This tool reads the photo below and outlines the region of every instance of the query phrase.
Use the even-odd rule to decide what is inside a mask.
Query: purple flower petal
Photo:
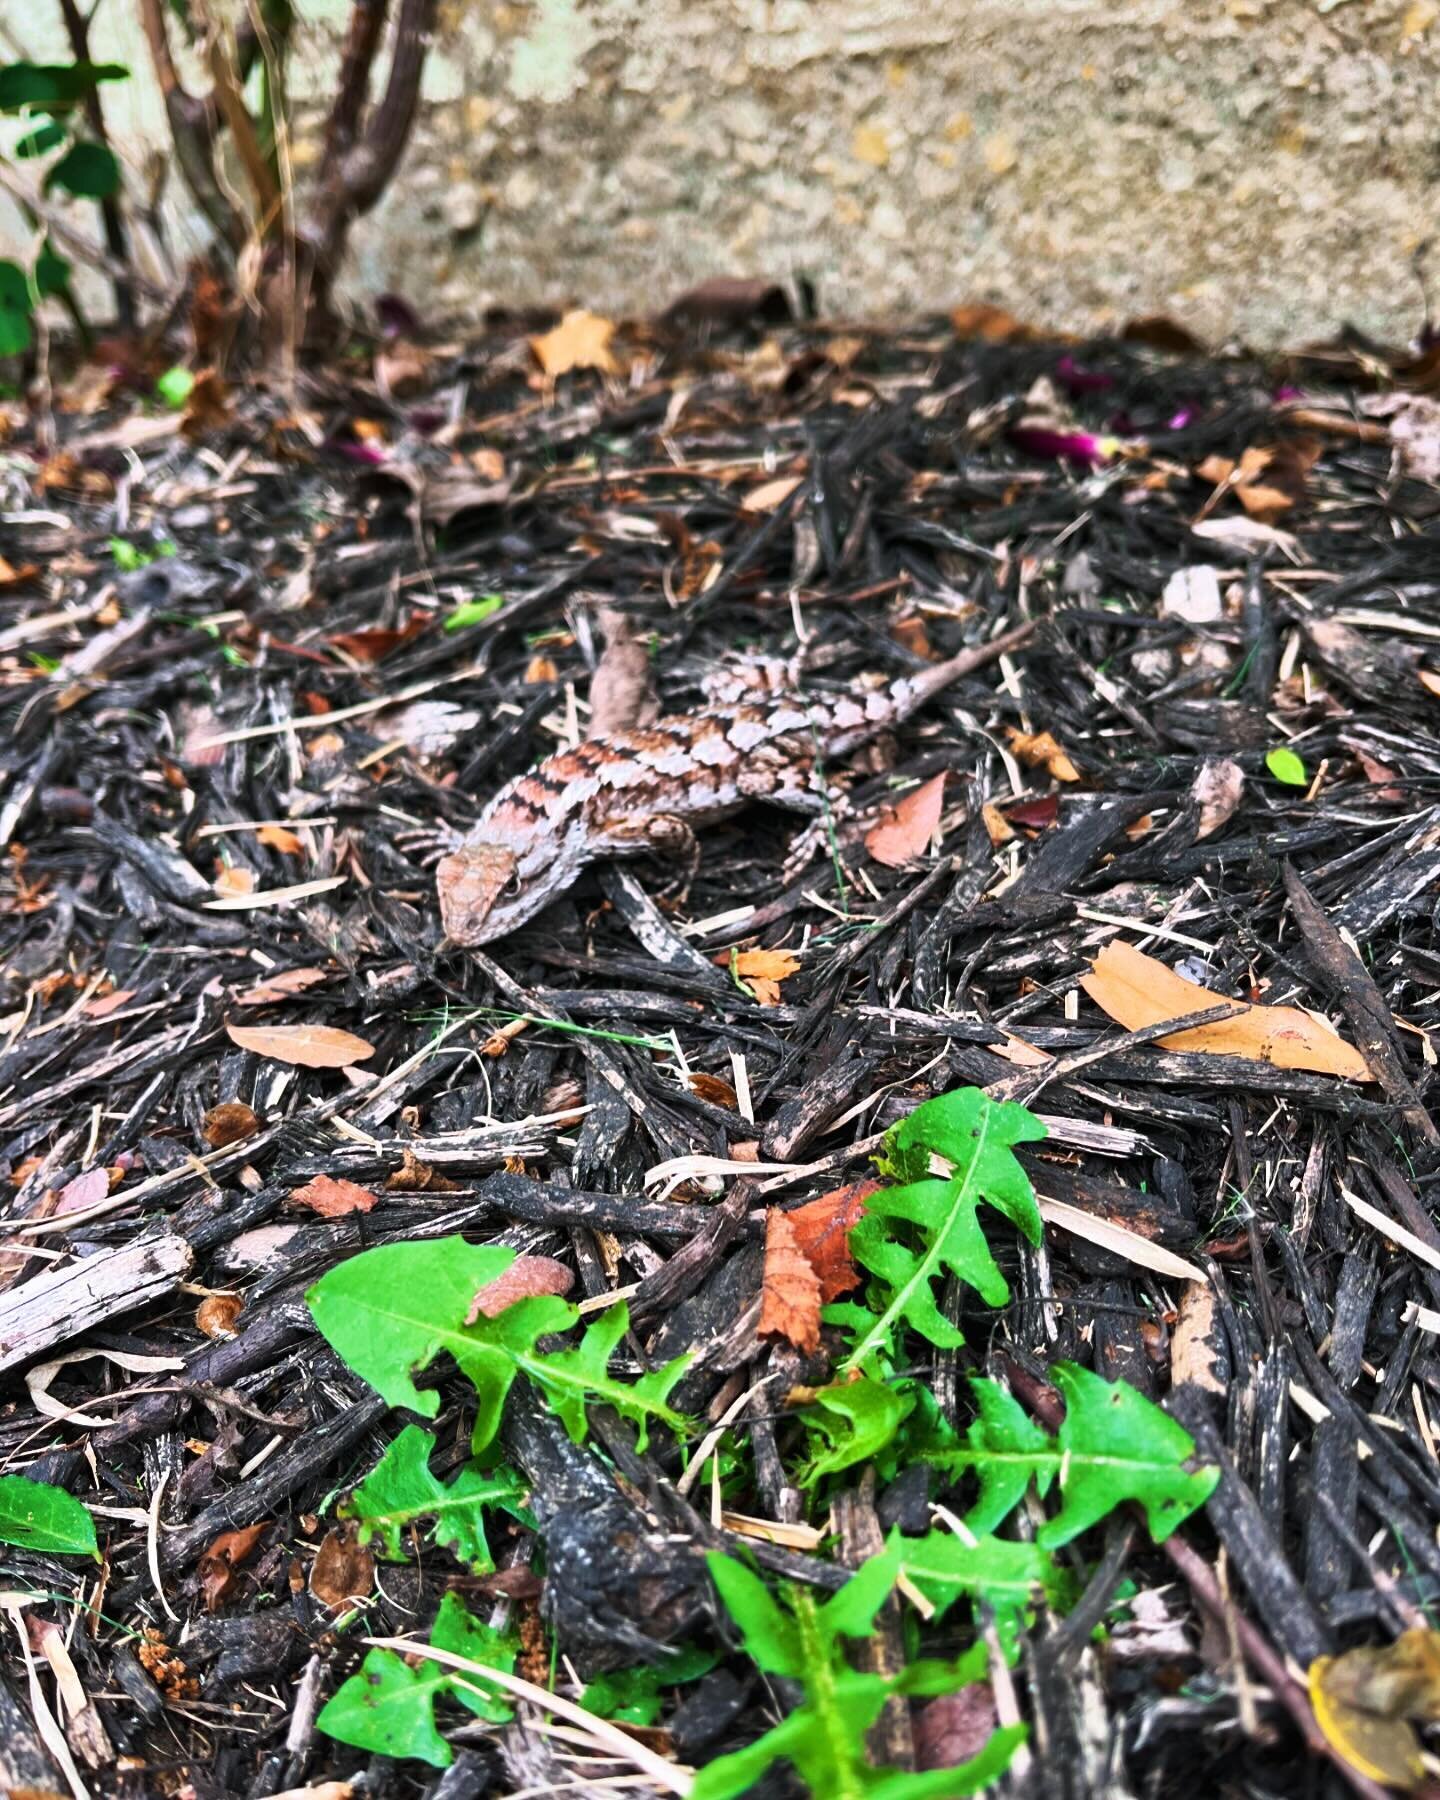
[[[1056,376],[1069,392],[1078,395],[1107,391],[1115,385],[1114,377],[1100,372],[1086,369],[1077,364],[1071,356],[1067,354],[1062,356],[1056,366]]]

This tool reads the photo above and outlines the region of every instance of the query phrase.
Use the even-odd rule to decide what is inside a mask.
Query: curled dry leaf
[[[1373,1079],[1362,1055],[1309,1014],[1297,1008],[1249,1005],[1232,1017],[1179,1032],[1158,1040],[1167,1049],[1236,1056],[1282,1068],[1309,1070],[1359,1082]],[[1226,997],[1181,976],[1156,959],[1116,939],[1100,952],[1080,985],[1093,1001],[1128,1030],[1137,1030],[1225,1003]]]
[[[733,1086],[719,1077],[703,1072],[693,1072],[687,1078],[687,1086],[692,1093],[710,1103],[737,1112],[739,1104],[737,1095]]]
[[[633,620],[617,609],[603,608],[597,618],[605,637],[605,645],[592,678],[589,696],[591,708],[590,736],[600,736],[649,724],[659,715],[659,702],[655,692],[653,669],[647,645],[637,634]]]
[[[849,1233],[864,1215],[866,1199],[883,1185],[879,1181],[864,1179],[832,1191],[784,1214],[797,1245],[820,1281],[820,1300],[827,1304],[859,1285],[860,1276],[850,1255]]]
[[[908,792],[864,838],[866,849],[875,860],[889,867],[900,867],[924,855],[939,825],[943,804],[946,773],[942,771],[930,780]]]
[[[317,968],[298,968],[278,972],[235,996],[236,1004],[250,1006],[274,1003],[290,997],[326,979],[326,972]]]
[[[294,832],[283,826],[270,824],[261,826],[256,829],[256,837],[259,843],[282,854],[297,855],[302,853],[304,847],[301,840]]]
[[[800,960],[787,951],[758,949],[735,951],[715,957],[714,962],[728,968],[732,976],[743,983],[761,1006],[770,1006],[780,1004],[779,984],[801,968]]]
[[[198,1578],[206,1610],[213,1612],[228,1598],[235,1572],[248,1558],[269,1526],[267,1521],[245,1528],[222,1534],[202,1553],[198,1563]]]
[[[256,1134],[261,1128],[262,1121],[252,1108],[240,1101],[229,1101],[217,1104],[205,1113],[202,1120],[201,1134],[204,1142],[214,1151],[242,1141]]]
[[[477,1290],[464,1323],[473,1324],[481,1317],[494,1318],[519,1300],[549,1295],[564,1297],[573,1284],[573,1272],[564,1264],[553,1258],[537,1255],[520,1255],[497,1277]]]
[[[818,1348],[820,1334],[821,1280],[800,1247],[790,1217],[776,1207],[767,1211],[761,1311],[757,1329],[761,1336],[781,1336],[803,1351],[812,1352]]]
[[[923,1771],[956,1768],[980,1754],[999,1723],[993,1691],[988,1682],[975,1682],[955,1693],[942,1695],[926,1702],[915,1715],[913,1728],[917,1769]]]
[[[776,477],[750,490],[743,498],[741,503],[744,511],[754,515],[766,514],[774,511],[799,488],[804,478],[800,473]]]
[[[416,1157],[412,1148],[408,1146],[403,1148],[401,1166],[387,1177],[385,1184],[387,1191],[419,1191],[442,1192],[458,1191],[462,1184],[450,1179]]]
[[[336,1611],[364,1598],[370,1593],[374,1577],[374,1564],[371,1552],[357,1543],[357,1525],[351,1523],[327,1533],[318,1550],[311,1568],[309,1582],[311,1593],[326,1606]]]
[[[377,1196],[364,1187],[349,1181],[322,1174],[290,1192],[289,1205],[307,1208],[322,1217],[335,1218],[357,1212],[368,1213],[377,1205]]]
[[[1440,1633],[1419,1627],[1405,1632],[1390,1645],[1352,1649],[1337,1657],[1317,1657],[1308,1670],[1309,1693],[1320,1730],[1345,1763],[1376,1782],[1403,1789],[1417,1788],[1425,1778],[1425,1765],[1413,1721],[1426,1724],[1440,1720]]]
[[[92,1019],[101,1019],[119,1010],[134,997],[136,990],[116,989],[109,993],[88,1002],[82,1010],[85,1017]]]
[[[196,1328],[209,1338],[216,1341],[229,1341],[238,1335],[237,1322],[243,1308],[243,1297],[235,1293],[219,1293],[206,1296],[197,1309],[195,1320]]]
[[[587,370],[591,369],[610,374],[618,372],[619,366],[610,347],[616,328],[614,322],[581,308],[566,314],[558,325],[548,332],[529,339],[531,349],[544,375],[554,378],[576,369]]]
[[[997,847],[1014,840],[1016,834],[1007,819],[997,806],[990,802],[985,802],[982,806],[982,820],[991,844]]]
[[[1019,760],[1029,766],[1042,766],[1058,781],[1069,783],[1078,782],[1083,778],[1066,752],[1048,730],[1030,735],[1012,727],[1007,733],[1011,749]]]
[[[1244,776],[1241,766],[1230,759],[1212,758],[1204,762],[1193,783],[1190,796],[1198,809],[1197,839],[1204,840],[1225,825],[1237,809],[1243,796]]]
[[[244,1027],[227,1022],[226,1033],[236,1046],[259,1056],[286,1064],[311,1068],[345,1068],[369,1058],[374,1052],[374,1046],[353,1034],[337,1028],[312,1025]]]

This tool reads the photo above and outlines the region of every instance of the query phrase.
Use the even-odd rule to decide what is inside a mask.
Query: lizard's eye
[[[518,871],[512,871],[501,890],[501,898],[513,897],[519,893],[521,886],[521,879]]]

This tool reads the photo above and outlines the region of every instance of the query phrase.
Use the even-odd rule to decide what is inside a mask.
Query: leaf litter
[[[1209,356],[1166,319],[1083,345],[980,304],[898,331],[796,320],[772,283],[708,282],[654,320],[499,315],[461,346],[413,320],[287,403],[176,340],[174,410],[147,420],[106,370],[56,367],[89,411],[57,414],[51,445],[17,401],[5,410],[15,496],[3,548],[6,1222],[0,1540],[35,1643],[58,1642],[101,1730],[75,1738],[93,1792],[128,1769],[236,1792],[432,1792],[455,1761],[471,1789],[740,1794],[776,1764],[818,1793],[1260,1791],[1285,1796],[1421,1783],[1435,1714],[1425,1613],[1436,1591],[1434,1079],[1440,976],[1434,409],[1408,356],[1343,341],[1276,360]],[[584,732],[802,687],[857,695],[1027,619],[1038,635],[827,776],[827,810],[808,836],[764,806],[703,828],[696,856],[597,868],[526,930],[472,959],[441,945],[430,857],[502,781]],[[58,1792],[55,1741],[23,1698],[5,1748]],[[1115,1764],[1102,1779],[1085,1756],[1100,1720]],[[6,1679],[34,1697],[17,1638]]]

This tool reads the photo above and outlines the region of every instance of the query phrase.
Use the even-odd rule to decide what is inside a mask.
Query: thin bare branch
[[[216,179],[212,156],[216,120],[212,107],[188,93],[180,81],[171,50],[163,0],[140,0],[141,18],[157,80],[161,88],[179,169],[192,197],[223,243],[236,252],[245,241],[245,223]]]

